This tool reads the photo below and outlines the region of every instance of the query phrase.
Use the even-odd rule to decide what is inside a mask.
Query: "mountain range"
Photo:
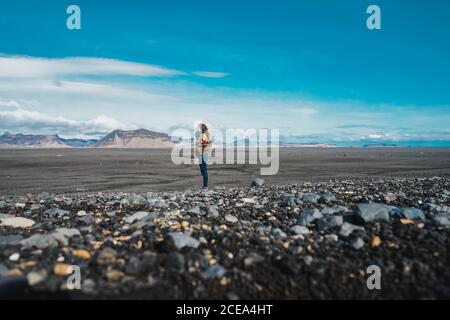
[[[14,134],[7,133],[0,136],[0,148],[67,148],[72,147],[66,143],[57,135],[36,135]]]
[[[56,135],[13,134],[7,132],[0,136],[0,149],[39,148],[134,148],[138,149],[151,148],[170,148],[181,140],[167,134],[144,129],[128,130],[114,130],[102,138],[98,139],[92,139],[66,138]],[[403,147],[444,146],[449,145],[439,141],[426,143],[421,141],[405,142],[401,143],[388,141],[363,141],[348,143],[338,143],[340,144],[315,142],[313,143],[301,143],[297,141],[294,142],[285,137],[280,137],[279,147],[331,147],[344,146],[367,147]],[[235,140],[230,144],[239,145],[251,145],[247,138],[242,140]],[[214,144],[219,144],[219,141]],[[224,146],[227,143],[223,142]]]
[[[42,135],[20,134],[12,134],[7,132],[0,136],[0,148],[83,148],[87,147],[98,148],[171,148],[173,145],[169,135],[144,129],[127,131],[121,130],[115,130],[99,140],[93,139],[66,139],[56,135]]]

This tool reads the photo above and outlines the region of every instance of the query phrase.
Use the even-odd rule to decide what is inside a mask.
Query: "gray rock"
[[[106,248],[105,248],[98,254],[97,259],[97,263],[102,266],[107,266],[112,264],[115,263],[117,256],[117,251],[112,248],[108,247]]]
[[[307,227],[298,225],[296,225],[290,228],[290,232],[294,234],[300,234],[304,235],[305,234],[309,234],[310,232],[310,231]]]
[[[307,203],[317,203],[321,197],[320,195],[312,193],[305,193],[307,194],[303,194],[302,199],[301,197],[302,201],[303,201]]]
[[[324,203],[328,203],[336,201],[336,197],[332,194],[330,193],[325,193],[327,194],[322,194],[319,199],[320,202]]]
[[[304,226],[309,225],[314,221],[323,217],[323,216],[320,211],[316,208],[308,208],[304,210],[303,211],[298,220],[298,224],[299,224]]]
[[[238,218],[233,215],[229,215],[229,214],[225,216],[225,220],[230,223],[237,223],[239,221]]]
[[[149,212],[141,211],[139,211],[129,216],[124,219],[126,223],[128,223],[129,224],[142,219],[148,216],[149,214]]]
[[[92,279],[85,279],[82,284],[81,289],[82,287],[83,292],[88,293],[94,293],[95,287],[96,289],[96,284],[94,280]]]
[[[390,203],[394,202],[397,198],[397,196],[395,194],[391,193],[387,193],[383,195],[383,199],[386,203]]]
[[[279,207],[279,206],[278,202],[274,201],[272,202],[271,202],[269,206],[270,206],[270,208],[274,209]]]
[[[42,282],[47,278],[48,274],[46,270],[44,268],[43,270],[37,271],[33,271],[27,274],[27,279],[28,283],[30,286],[34,286]]]
[[[0,247],[12,246],[17,245],[23,240],[23,236],[21,235],[8,235],[4,236],[0,236]]]
[[[355,213],[360,219],[366,223],[379,220],[389,221],[389,214],[391,210],[391,207],[384,204],[374,203],[361,203],[357,204]]]
[[[28,228],[34,225],[35,222],[33,220],[21,217],[15,217],[11,218],[1,219],[1,225],[4,226],[15,228]]]
[[[9,270],[5,264],[0,263],[0,275],[7,273]]]
[[[131,205],[136,206],[143,204],[147,201],[146,200],[143,196],[139,195],[131,195],[128,200]]]
[[[215,218],[215,219],[219,217],[218,205],[209,205],[207,209],[207,213],[209,218]]]
[[[197,207],[194,207],[188,210],[187,212],[190,214],[196,215],[200,215],[201,213],[200,206],[195,206]]]
[[[286,193],[282,195],[281,199],[281,203],[286,206],[290,206],[290,207],[298,205],[297,204],[296,199],[294,195],[289,193]]]
[[[56,241],[52,235],[46,234],[35,234],[30,237],[22,240],[20,243],[25,249],[33,249],[31,248],[43,249],[56,247],[58,246],[58,242]]]
[[[306,255],[308,256],[305,256],[303,260],[304,260],[305,264],[309,266],[310,265],[311,265],[314,260],[312,256],[310,255]]]
[[[87,225],[89,225],[95,222],[95,218],[92,215],[88,214],[80,217],[76,220],[83,223]]]
[[[343,212],[347,212],[349,211],[347,207],[340,205],[335,205],[331,207],[325,207],[320,210],[323,215],[331,215],[337,213]]]
[[[240,200],[244,203],[250,204],[254,204],[256,203],[256,199],[254,198],[243,198]]]
[[[327,234],[326,236],[325,234],[325,239],[329,241],[337,242],[338,240],[338,236],[335,234]]]
[[[423,221],[425,220],[425,216],[423,211],[421,209],[413,208],[404,208],[400,209],[401,214],[406,218],[412,220],[418,219]]]
[[[34,213],[35,212],[43,208],[43,206],[39,204],[32,204],[30,208],[30,211]]]
[[[322,231],[327,229],[341,226],[343,223],[343,217],[341,216],[327,216],[319,220],[318,227],[319,231]]]
[[[133,224],[129,226],[130,229],[135,230],[139,230],[145,227],[146,226],[154,226],[153,220],[157,217],[157,214],[153,212],[151,213],[150,213],[146,216],[142,218]]]
[[[438,213],[433,215],[432,219],[435,224],[439,226],[446,226],[450,225],[450,222],[449,217],[447,213],[443,212],[444,213]]]
[[[81,234],[79,230],[74,228],[57,228],[52,234],[53,238],[59,242],[61,244],[65,246],[69,244],[69,239],[73,237],[74,236],[81,236]]]
[[[364,227],[355,225],[347,222],[344,222],[341,227],[340,234],[341,235],[347,237],[353,233],[355,231],[365,231]]]
[[[279,228],[276,228],[272,230],[272,235],[276,238],[281,239],[285,239],[287,238],[287,234]]]
[[[60,217],[68,215],[70,215],[70,212],[66,210],[64,210],[57,208],[52,208],[47,210],[43,213],[51,217]]]
[[[362,248],[363,246],[364,248],[364,241],[360,238],[356,238],[358,239],[355,239],[350,242],[350,246],[354,248],[356,250],[358,250]]]
[[[450,213],[450,207],[443,205],[437,205],[432,203],[428,203],[428,208],[433,211],[440,212]]]
[[[260,255],[255,253],[251,253],[248,257],[244,258],[243,262],[245,267],[249,267],[261,262],[264,261],[264,257]]]
[[[148,197],[147,200],[148,204],[152,206],[158,208],[166,207],[166,203],[165,200],[160,197]],[[172,201],[176,200],[176,196],[175,198],[170,201]]]
[[[14,218],[15,216],[7,214],[4,214],[0,213],[0,220]]]
[[[264,179],[260,178],[256,178],[252,181],[251,186],[254,187],[259,187],[263,186],[265,182]]]
[[[81,236],[81,234],[79,230],[75,228],[56,228],[53,234],[60,234],[65,237],[68,238],[70,238],[74,236]]]
[[[200,242],[196,239],[187,234],[180,232],[173,232],[168,234],[171,238],[174,244],[177,249],[181,249],[185,247],[197,248],[200,244]]]
[[[202,275],[205,279],[218,278],[219,278],[225,275],[227,271],[226,269],[219,264],[216,264],[210,267],[206,271],[202,273]]]

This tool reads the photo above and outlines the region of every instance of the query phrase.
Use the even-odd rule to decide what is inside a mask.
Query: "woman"
[[[207,168],[208,154],[209,148],[212,142],[211,142],[209,134],[207,125],[203,123],[199,125],[196,135],[197,157],[198,155],[199,161],[200,171],[203,178],[203,190],[207,190],[208,184],[208,172]]]

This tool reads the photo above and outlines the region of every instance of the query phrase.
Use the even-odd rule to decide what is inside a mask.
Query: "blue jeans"
[[[203,178],[203,188],[207,188],[208,184],[208,171],[207,167],[208,155],[206,154],[202,154],[199,158],[200,163],[199,165],[201,174]]]

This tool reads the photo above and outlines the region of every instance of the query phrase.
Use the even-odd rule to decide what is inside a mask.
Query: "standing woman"
[[[203,178],[203,189],[207,191],[208,183],[208,169],[207,171],[208,154],[211,143],[212,143],[210,138],[207,125],[203,123],[199,125],[196,135],[197,157],[198,155],[199,161],[200,171]]]

